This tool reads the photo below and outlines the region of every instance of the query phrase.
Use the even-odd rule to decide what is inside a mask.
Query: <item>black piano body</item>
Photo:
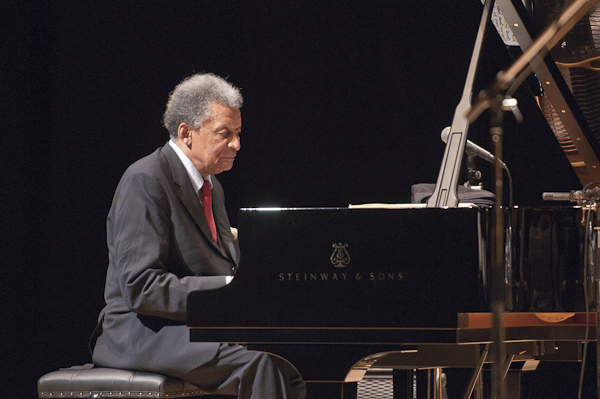
[[[419,368],[442,367],[475,367],[482,358],[483,347],[492,342],[488,295],[490,270],[490,209],[474,207],[447,209],[363,209],[341,208],[247,209],[240,211],[239,220],[242,260],[233,282],[217,290],[192,292],[188,298],[188,323],[192,341],[211,341],[247,344],[249,349],[270,352],[286,359],[295,366],[306,381],[328,383],[343,390],[344,384],[360,381],[368,367]],[[521,208],[507,213],[507,221],[516,225],[509,240],[512,244],[510,268],[506,275],[507,309],[513,313],[505,313],[507,352],[514,355],[513,360],[581,360],[580,342],[585,338],[586,318],[576,314],[559,323],[549,323],[535,314],[559,315],[584,311],[582,256],[583,228],[581,224],[582,210],[576,207]]]

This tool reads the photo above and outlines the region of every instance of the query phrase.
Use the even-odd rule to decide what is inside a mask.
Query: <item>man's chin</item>
[[[233,167],[233,162],[229,162],[231,163],[224,163],[213,173],[211,174],[216,175],[223,172],[231,170]]]

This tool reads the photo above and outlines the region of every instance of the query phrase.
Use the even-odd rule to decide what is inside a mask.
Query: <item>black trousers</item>
[[[222,395],[236,395],[240,399],[306,399],[306,387],[296,369],[286,361],[276,356],[261,352],[248,351],[244,346],[236,345],[222,344],[215,358],[209,362],[189,372],[177,377],[190,382],[200,388],[212,393]]]

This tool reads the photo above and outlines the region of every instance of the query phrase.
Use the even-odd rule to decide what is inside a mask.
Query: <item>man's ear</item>
[[[181,123],[178,128],[178,137],[181,142],[186,146],[190,146],[192,142],[192,129],[189,125],[185,123]]]

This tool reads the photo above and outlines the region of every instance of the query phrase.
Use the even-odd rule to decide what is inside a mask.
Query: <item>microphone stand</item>
[[[504,365],[506,357],[504,342],[505,342],[505,331],[503,321],[503,315],[505,310],[504,271],[504,224],[503,201],[503,170],[500,163],[496,161],[494,170],[495,196],[493,233],[491,282],[491,309],[493,316],[493,324],[492,335],[493,339],[492,354],[495,360],[492,366],[492,398],[506,399],[506,386],[504,378]],[[506,94],[498,92],[494,98],[490,99],[490,133],[492,137],[493,148],[496,159],[502,159],[502,144],[504,111],[502,105]]]
[[[503,116],[504,118],[503,102],[509,92],[512,93],[531,72],[530,64],[533,66],[542,61],[541,55],[547,51],[549,43],[555,42],[567,33],[562,29],[565,25],[575,19],[576,14],[585,6],[588,0],[575,0],[562,14],[557,21],[551,24],[507,70],[498,73],[495,81],[489,89],[481,92],[477,101],[466,116],[468,121],[471,125],[486,109],[490,108],[490,128],[496,159],[502,159]],[[504,280],[504,228],[504,216],[502,207],[503,191],[502,169],[500,164],[496,162],[495,173],[495,186],[496,199],[494,209],[493,251],[491,294],[491,310],[493,314],[493,327],[492,332],[494,345],[492,353],[494,360],[492,368],[492,397],[499,399],[506,399],[503,365],[506,359],[504,346],[505,334],[503,322],[503,314],[505,309]],[[578,19],[584,15],[580,14]]]
[[[596,320],[595,329],[596,351],[596,382],[597,398],[600,398],[600,366],[600,344],[600,329],[599,325],[600,315],[600,267],[598,255],[600,247],[600,240],[597,210],[597,199],[593,198],[589,202],[585,202],[582,208],[585,214],[587,206],[588,216],[583,218],[586,222],[586,235],[587,241],[584,247],[586,252],[584,259],[588,259],[585,263],[585,270],[592,269],[593,277],[593,282],[592,287],[594,292],[592,302],[595,306],[595,312]],[[581,398],[583,381],[583,371],[580,380],[578,398]],[[587,332],[584,349],[586,348],[583,358],[584,362],[587,354]],[[589,310],[586,313],[586,323],[589,327]],[[586,294],[586,311],[588,308],[589,301]],[[588,282],[584,280],[584,285]],[[581,367],[585,367],[584,363]],[[584,278],[586,274],[584,271]]]

